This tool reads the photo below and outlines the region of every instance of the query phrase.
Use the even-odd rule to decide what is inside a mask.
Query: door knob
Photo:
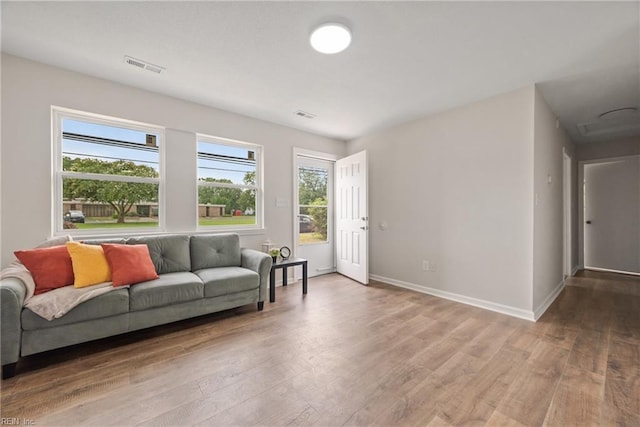
[[[588,220],[587,219],[586,224],[591,224],[591,222],[592,221]]]

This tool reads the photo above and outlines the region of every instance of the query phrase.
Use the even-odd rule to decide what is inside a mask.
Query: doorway
[[[573,275],[573,263],[572,259],[573,255],[572,246],[572,229],[573,225],[572,216],[572,167],[571,158],[563,147],[563,273],[565,279]]]
[[[585,163],[583,167],[583,216],[584,266],[588,269],[609,271],[634,274],[640,274],[640,155],[604,161]]]
[[[335,272],[334,231],[334,160],[326,159],[300,154],[296,154],[295,159],[295,174],[294,187],[295,191],[294,222],[294,252],[298,256],[308,260],[308,276],[312,277]]]

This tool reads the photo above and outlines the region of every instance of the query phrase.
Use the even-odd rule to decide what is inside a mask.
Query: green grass
[[[207,226],[230,225],[255,225],[255,216],[230,216],[228,217],[206,218],[199,218],[199,226]]]
[[[309,232],[307,233],[300,233],[299,236],[299,243],[301,244],[326,242],[326,240],[328,240],[319,233]]]

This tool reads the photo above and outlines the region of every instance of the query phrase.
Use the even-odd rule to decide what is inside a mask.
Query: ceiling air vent
[[[299,110],[295,112],[295,115],[309,119],[312,119],[316,117],[316,115],[303,111]]]
[[[125,55],[124,59],[127,64],[159,74],[166,69],[165,68],[157,65],[152,64],[148,62],[135,58]]]

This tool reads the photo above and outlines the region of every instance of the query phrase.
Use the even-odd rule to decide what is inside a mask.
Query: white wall
[[[564,276],[563,265],[563,147],[567,151],[574,165],[572,171],[576,170],[575,150],[574,145],[562,128],[556,126],[556,119],[537,87],[535,91],[534,126],[534,215],[533,306],[534,311],[540,314],[553,301],[553,297],[561,290]],[[572,199],[577,200],[577,185],[571,185],[574,190]],[[577,263],[576,251],[572,251],[573,265]],[[578,220],[576,216],[573,225]]]
[[[373,277],[401,285],[526,317],[532,317],[533,240],[534,86],[525,88],[439,114],[427,117],[349,142],[347,152],[352,153],[367,149],[369,157],[370,266]],[[435,265],[436,272],[423,272],[421,262],[426,259]],[[382,231],[378,224],[388,222],[388,229]]]
[[[276,208],[275,201],[277,197],[292,199],[292,146],[343,155],[346,145],[342,142],[193,103],[3,54],[2,59],[2,92],[1,201],[2,205],[1,232],[1,262],[3,267],[12,260],[14,250],[31,247],[52,234],[51,201],[51,105],[58,106],[159,125],[167,128],[167,210],[166,215],[168,231],[191,231],[195,229],[196,208],[195,165],[196,147],[194,137],[195,132],[236,139],[263,145],[265,168],[265,233],[241,237],[243,245],[257,248],[267,236],[277,244],[292,244],[292,208]]]

